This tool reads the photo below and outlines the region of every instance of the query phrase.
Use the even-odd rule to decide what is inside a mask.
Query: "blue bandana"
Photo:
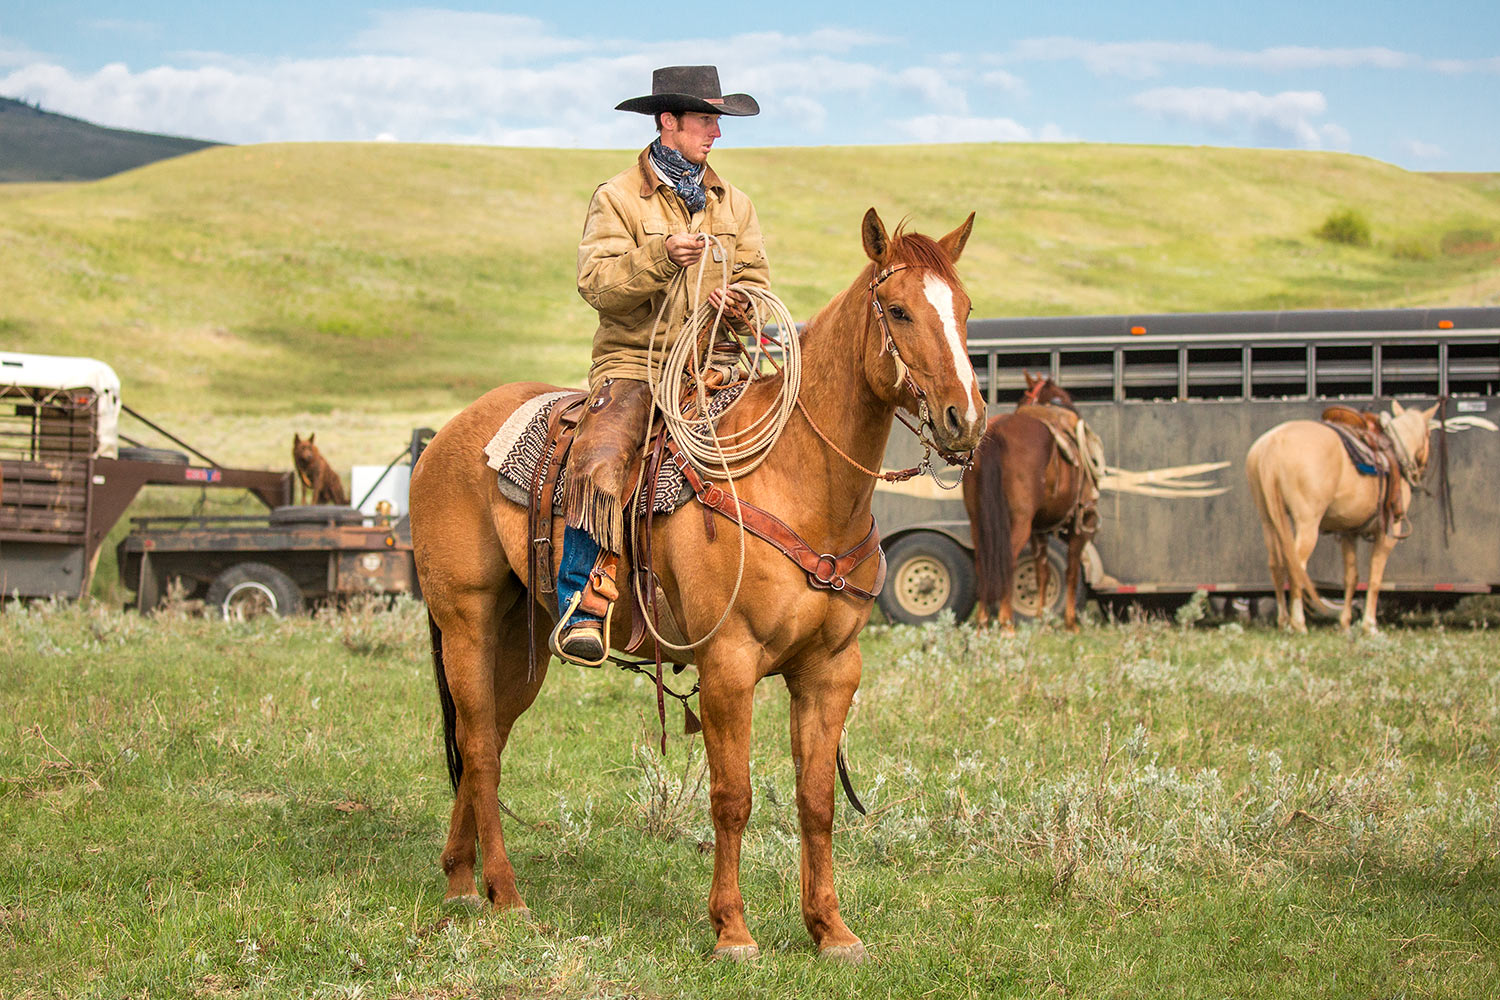
[[[706,203],[706,192],[702,181],[707,165],[693,165],[676,150],[664,145],[659,138],[650,146],[650,155],[653,166],[681,198],[691,214],[702,211]]]

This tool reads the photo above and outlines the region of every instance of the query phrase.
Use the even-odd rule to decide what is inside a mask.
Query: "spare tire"
[[[120,447],[117,454],[120,460],[149,462],[185,465],[190,464],[189,456],[184,453],[169,449],[142,447]]]
[[[303,523],[340,524],[361,523],[365,516],[356,508],[343,505],[291,505],[274,508],[271,512],[269,519],[271,524],[298,524]]]
[[[297,583],[280,570],[264,563],[245,562],[233,565],[213,580],[208,589],[206,602],[211,611],[228,620],[242,620],[264,615],[281,617],[301,613],[304,605],[303,596]]]

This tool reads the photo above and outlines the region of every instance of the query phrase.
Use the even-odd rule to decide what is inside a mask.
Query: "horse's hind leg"
[[[533,702],[545,676],[546,654],[538,654],[538,676],[528,682],[527,594],[522,591],[501,597],[476,592],[450,602],[442,626],[443,658],[456,714],[456,740],[464,765],[450,820],[450,833],[441,861],[449,882],[447,898],[453,901],[473,896],[476,836],[483,853],[483,894],[496,908],[525,911],[505,849],[498,803],[500,758],[516,718]],[[500,614],[502,603],[510,603],[507,612]],[[539,645],[546,632],[539,629]]]
[[[1290,623],[1288,611],[1288,599],[1287,588],[1290,582],[1290,575],[1282,560],[1279,539],[1274,527],[1267,519],[1266,514],[1262,511],[1261,525],[1267,552],[1267,560],[1277,611],[1277,624],[1279,628],[1287,628]]]
[[[1377,603],[1385,566],[1396,540],[1382,531],[1376,538],[1372,546],[1364,612],[1362,620],[1363,630],[1368,634],[1378,633],[1377,616]]]
[[[1294,632],[1304,633],[1308,631],[1305,618],[1303,589],[1295,582],[1299,577],[1305,576],[1306,566],[1316,545],[1318,538],[1318,521],[1314,519],[1306,522],[1296,522],[1293,551],[1289,555],[1302,570],[1302,574],[1294,574],[1290,566],[1286,567],[1290,578],[1291,604],[1291,626]]]
[[[1076,597],[1079,587],[1079,577],[1081,573],[1082,553],[1089,536],[1082,531],[1068,533],[1067,540],[1068,545],[1067,562],[1064,585],[1065,589],[1064,621],[1066,629],[1072,632],[1078,632]]]
[[[1345,534],[1340,536],[1343,560],[1344,578],[1344,603],[1340,614],[1339,623],[1341,631],[1346,632],[1351,628],[1352,619],[1353,600],[1357,585],[1357,536]]]
[[[1047,536],[1039,534],[1031,538],[1033,563],[1035,570],[1037,589],[1037,605],[1036,622],[1038,626],[1042,625],[1049,616],[1046,596],[1049,583],[1050,563],[1048,559]]]

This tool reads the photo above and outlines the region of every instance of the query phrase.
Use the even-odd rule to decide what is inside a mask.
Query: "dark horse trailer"
[[[224,468],[211,462],[194,466],[183,452],[120,445],[118,422],[122,411],[147,422],[120,402],[119,380],[107,364],[92,359],[0,352],[0,592],[6,598],[58,597],[75,600],[86,596],[104,539],[144,485],[248,489],[270,508],[291,502],[291,474]]]
[[[1435,499],[1419,495],[1412,505],[1413,536],[1398,544],[1388,564],[1382,591],[1431,602],[1500,589],[1500,308],[1302,311],[974,320],[969,324],[969,353],[994,415],[1011,410],[1025,386],[1024,372],[1051,374],[1073,397],[1083,418],[1101,435],[1110,469],[1102,486],[1100,531],[1085,557],[1086,588],[1103,598],[1173,601],[1202,589],[1221,595],[1267,596],[1272,590],[1259,524],[1244,476],[1244,455],[1258,435],[1287,419],[1315,419],[1331,403],[1388,410],[1391,401],[1424,406],[1446,396],[1448,464],[1455,510],[1455,534],[1446,539]],[[974,589],[971,539],[960,493],[920,479],[877,486],[874,506],[892,571],[880,604],[890,619],[908,622],[934,620],[945,608],[962,620],[973,607]],[[1054,548],[1048,594],[1037,595],[1035,568],[1025,558],[1017,573],[1017,609],[1024,614],[1057,605],[1062,561]],[[1335,545],[1321,544],[1307,568],[1316,583],[1342,594],[1342,563]],[[887,469],[914,465],[920,453],[910,435],[892,434],[885,462]],[[1438,462],[1435,450],[1427,483],[1434,483]]]

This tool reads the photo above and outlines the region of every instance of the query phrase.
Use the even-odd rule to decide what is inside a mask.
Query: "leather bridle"
[[[869,469],[843,451],[817,425],[799,398],[796,405],[818,437],[845,461],[866,474],[885,482],[902,482],[924,473],[930,473],[935,483],[944,490],[957,489],[961,480],[949,485],[938,479],[931,457],[935,451],[949,466],[959,466],[965,472],[973,466],[973,450],[955,453],[942,448],[934,439],[935,430],[925,393],[915,381],[909,367],[901,356],[890,330],[885,311],[878,298],[877,289],[885,280],[910,265],[896,264],[885,268],[876,274],[868,285],[870,305],[883,339],[881,354],[889,353],[895,362],[902,382],[918,403],[918,422],[913,424],[899,407],[895,412],[896,418],[916,436],[923,447],[923,457],[917,466],[886,472]]]

